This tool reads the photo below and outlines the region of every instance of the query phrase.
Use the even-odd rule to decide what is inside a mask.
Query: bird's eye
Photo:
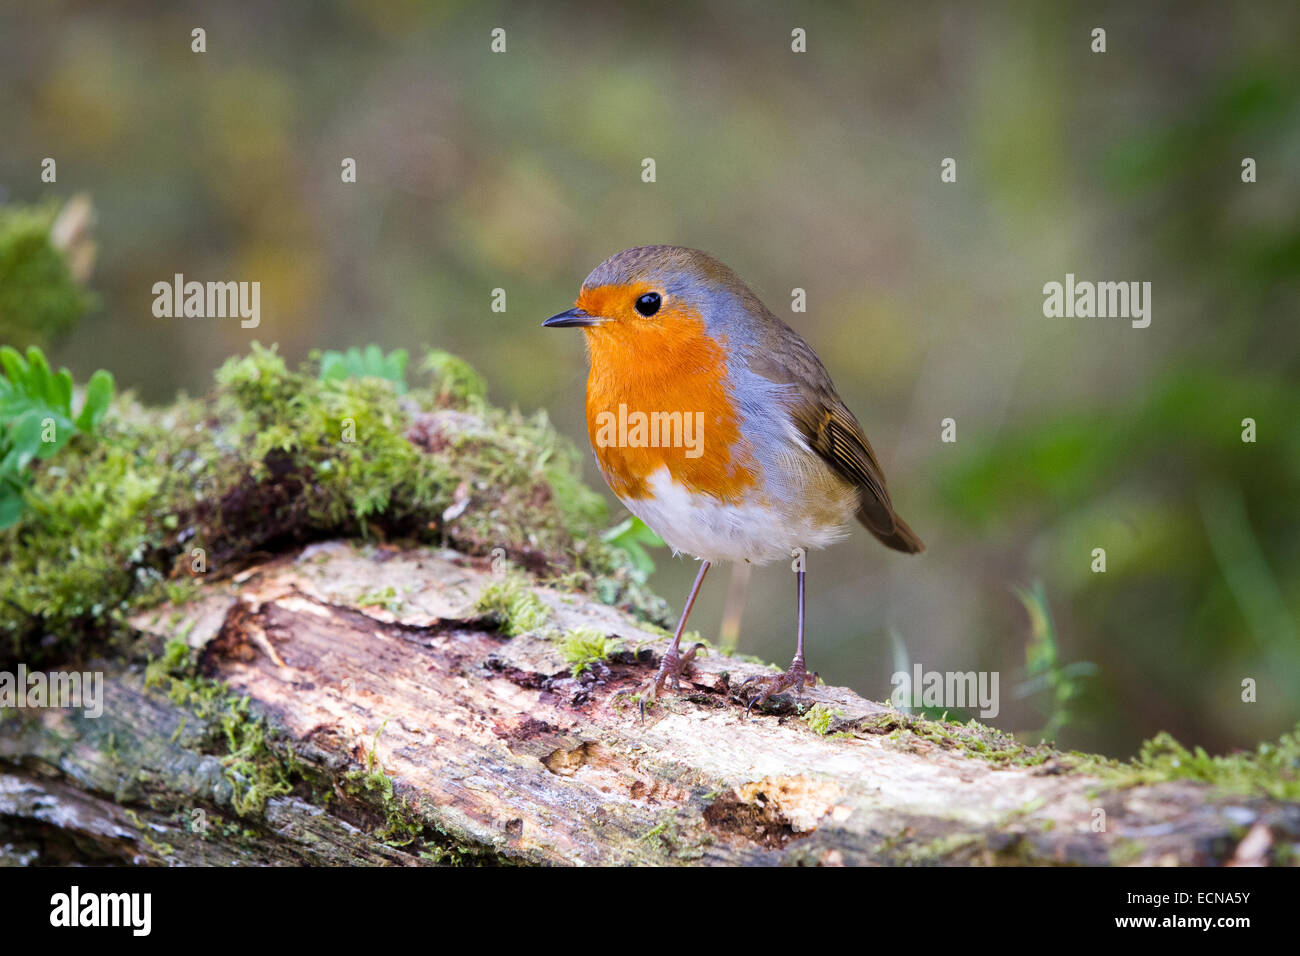
[[[661,297],[659,293],[651,292],[642,295],[638,298],[635,304],[636,310],[642,315],[648,317],[654,315],[659,309],[661,305]]]

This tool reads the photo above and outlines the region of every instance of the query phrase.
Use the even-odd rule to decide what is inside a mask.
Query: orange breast
[[[649,476],[666,467],[674,482],[692,491],[710,494],[726,502],[739,502],[757,481],[758,465],[740,433],[738,416],[728,397],[723,347],[708,334],[698,313],[684,307],[666,306],[649,321],[622,319],[585,329],[591,365],[585,406],[591,443],[610,488],[622,499],[641,499],[650,497]],[[682,437],[681,447],[651,447],[657,420],[661,439],[666,432]],[[699,434],[691,434],[695,448],[686,446],[686,432],[673,430],[678,420]],[[636,432],[635,422],[650,422],[649,434]],[[598,314],[599,303],[587,303]]]

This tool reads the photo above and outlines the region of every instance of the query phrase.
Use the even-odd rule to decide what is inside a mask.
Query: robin
[[[545,320],[548,328],[582,328],[590,361],[586,400],[588,432],[599,467],[614,494],[676,552],[698,557],[700,566],[669,648],[642,699],[653,700],[668,681],[678,690],[680,675],[702,644],[681,652],[680,639],[708,569],[717,561],[769,562],[793,557],[797,578],[797,641],[794,659],[785,673],[747,680],[748,709],[787,689],[800,693],[818,680],[805,666],[805,557],[808,549],[823,548],[844,535],[854,517],[887,547],[905,553],[920,553],[925,545],[894,510],[880,465],[858,421],[840,398],[824,366],[807,342],[765,307],[734,271],[704,252],[662,244],[624,250],[603,261],[584,281],[574,308]]]

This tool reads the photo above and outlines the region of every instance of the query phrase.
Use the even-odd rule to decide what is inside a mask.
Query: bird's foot
[[[814,672],[808,671],[802,658],[795,658],[789,668],[784,673],[767,676],[753,676],[742,682],[738,689],[743,695],[747,686],[754,685],[754,692],[748,698],[746,709],[747,716],[754,706],[763,704],[769,697],[787,690],[794,689],[801,698],[805,687],[815,687],[818,681],[818,675]]]
[[[672,647],[663,655],[658,669],[654,677],[646,681],[634,692],[643,721],[646,703],[653,703],[667,684],[671,684],[672,689],[677,692],[681,691],[680,680],[689,664],[694,660],[698,650],[707,646],[702,643],[696,643],[681,653]]]

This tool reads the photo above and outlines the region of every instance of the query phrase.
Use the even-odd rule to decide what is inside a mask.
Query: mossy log
[[[83,665],[106,673],[104,713],[99,719],[54,709],[10,712],[0,725],[0,863],[81,861],[163,864],[408,864],[460,862],[541,864],[1254,863],[1287,860],[1300,833],[1300,805],[1260,795],[1231,795],[1192,780],[1148,781],[1103,760],[1021,745],[989,728],[921,720],[828,685],[809,690],[803,702],[778,698],[747,717],[735,687],[761,666],[713,653],[699,657],[680,694],[661,697],[641,715],[633,697],[667,644],[665,633],[587,595],[559,590],[455,551],[329,541],[266,560],[180,604],[138,613],[131,622],[157,657],[149,666],[133,655]]]
[[[643,587],[645,569],[610,541],[604,501],[582,483],[576,450],[545,419],[490,407],[481,378],[445,352],[425,356],[431,383],[407,390],[401,381],[323,377],[311,365],[292,372],[274,351],[258,347],[222,366],[211,394],[153,410],[122,397],[94,434],[76,434],[51,462],[34,462],[20,522],[0,536],[0,679],[16,667],[102,672],[105,680],[102,716],[52,708],[0,710],[0,864],[65,862],[182,864],[1159,863],[1291,862],[1298,858],[1300,733],[1249,756],[1215,759],[1157,739],[1134,765],[1026,745],[989,728],[924,720],[825,685],[809,690],[803,703],[779,696],[747,716],[737,687],[762,664],[703,654],[677,694],[663,695],[642,716],[633,698],[666,647],[667,606]]]

